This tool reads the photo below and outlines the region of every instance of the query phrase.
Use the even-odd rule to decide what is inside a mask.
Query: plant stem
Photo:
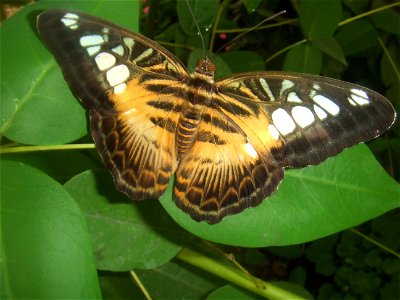
[[[231,282],[239,286],[255,293],[269,299],[306,299],[301,296],[271,283],[268,283],[259,279],[257,283],[251,278],[240,272],[236,269],[230,266],[187,248],[183,248],[181,252],[175,257],[183,261],[206,271]]]
[[[29,152],[47,151],[68,150],[72,150],[95,149],[95,148],[94,144],[66,144],[64,145],[57,145],[35,146],[30,146],[22,145],[24,146],[6,147],[0,147],[0,154],[20,153]]]

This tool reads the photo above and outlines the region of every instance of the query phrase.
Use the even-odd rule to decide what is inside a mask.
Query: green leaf
[[[28,153],[5,154],[4,156],[9,160],[18,161],[36,168],[50,176],[55,180],[62,184],[70,179],[77,174],[85,171],[89,169],[100,170],[98,169],[104,170],[104,167],[98,156],[94,149],[88,153],[85,151],[46,151],[26,154]]]
[[[2,42],[0,52],[2,64],[1,69],[2,75],[1,88],[0,133],[9,139],[20,143],[42,145],[67,143],[79,138],[87,133],[87,124],[85,111],[71,93],[66,82],[62,78],[61,71],[50,54],[40,40],[36,33],[35,18],[42,9],[56,8],[71,8],[92,13],[123,24],[129,19],[132,28],[135,19],[133,14],[139,3],[122,2],[114,3],[107,1],[90,2],[52,1],[42,1],[33,5],[27,6],[2,24],[0,31]]]
[[[320,75],[322,64],[322,56],[319,50],[310,44],[305,45],[299,45],[293,48],[286,54],[284,62],[283,70],[288,71],[304,73]]]
[[[378,13],[372,15],[372,20],[375,26],[390,33],[400,36],[400,14],[393,10],[387,10],[382,12]]]
[[[1,168],[1,249],[2,262],[1,271],[1,295],[3,299],[42,298],[100,298],[100,291],[95,266],[95,262],[89,240],[87,225],[81,211],[67,191],[58,183],[41,172],[21,163],[9,161],[1,161]]]
[[[211,300],[219,300],[230,299],[235,300],[235,299],[239,300],[243,300],[260,299],[255,294],[251,294],[240,289],[229,285],[226,285],[226,286],[219,288],[215,290],[211,293],[209,295],[206,299]]]
[[[185,263],[172,261],[151,270],[137,270],[135,271],[151,296],[157,299],[204,299],[207,294],[221,285],[224,281],[204,271],[196,269]]]
[[[262,1],[263,0],[244,0],[244,4],[248,13],[250,14],[254,12]]]
[[[311,38],[327,37],[332,36],[336,29],[340,20],[342,13],[341,4],[340,0],[321,0],[317,1],[313,0],[301,0],[299,7],[299,18],[301,27],[306,37]]]
[[[329,159],[321,165],[313,166],[298,170],[288,170],[284,179],[276,193],[256,207],[247,209],[239,214],[224,218],[219,224],[211,225],[203,222],[197,223],[182,211],[176,207],[172,200],[172,180],[167,191],[160,199],[161,203],[176,222],[189,231],[205,239],[220,243],[250,247],[262,247],[294,244],[307,242],[357,225],[382,214],[399,206],[400,187],[383,169],[364,144],[348,149],[334,158]]]
[[[347,65],[346,59],[342,50],[339,45],[336,41],[334,37],[326,37],[324,38],[316,38],[311,40],[311,42],[316,48],[338,61],[344,65]]]
[[[219,2],[218,0],[189,0],[187,1],[177,1],[177,10],[179,21],[181,27],[187,35],[198,35],[198,30],[195,24],[195,19],[199,26],[201,31],[207,31],[211,28],[216,14],[218,10]],[[194,17],[191,13],[188,7],[189,4],[194,15]]]
[[[223,52],[218,55],[229,67],[232,73],[253,72],[260,71],[265,71],[265,63],[261,55],[256,52],[250,51],[229,51],[227,52]]]
[[[363,20],[359,20],[350,23],[341,27],[335,37],[337,41],[341,47],[345,55],[350,55],[358,53],[363,51],[372,47],[378,43],[377,37],[377,33],[375,29],[369,22]]]
[[[181,230],[162,209],[157,201],[148,201],[132,202],[121,193],[117,192],[112,181],[111,176],[108,172],[97,172],[87,171],[76,176],[66,183],[65,187],[78,203],[86,217],[89,226],[90,236],[96,256],[98,270],[126,271],[136,268],[143,268],[147,269],[156,267],[170,260],[182,249],[175,241],[182,240],[190,240],[190,236]]]

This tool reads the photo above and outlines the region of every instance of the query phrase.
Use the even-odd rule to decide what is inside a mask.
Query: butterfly
[[[113,176],[116,188],[134,200],[158,198],[165,192],[171,177],[175,175],[173,198],[176,205],[197,221],[205,221],[212,224],[220,222],[224,216],[238,213],[247,208],[256,206],[274,192],[283,178],[285,168],[298,168],[318,164],[351,146],[377,137],[393,124],[396,114],[390,102],[380,94],[361,86],[325,77],[285,72],[260,72],[240,74],[214,81],[215,65],[207,58],[201,59],[191,75],[181,61],[154,41],[99,18],[79,12],[62,10],[48,10],[39,15],[37,23],[40,36],[57,61],[73,93],[89,111],[91,133],[100,157]]]

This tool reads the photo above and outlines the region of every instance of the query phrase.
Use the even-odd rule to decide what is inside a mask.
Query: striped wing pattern
[[[153,42],[140,35],[134,35],[117,26],[92,16],[61,10],[52,10],[41,14],[38,20],[38,27],[40,35],[57,60],[73,92],[90,111],[90,123],[91,133],[99,153],[105,164],[112,174],[117,188],[133,199],[156,198],[163,194],[177,166],[175,132],[180,113],[176,107],[183,108],[182,99],[175,96],[173,87],[179,85],[180,78],[188,75],[184,66],[170,54],[155,47]],[[155,87],[168,86],[171,91],[165,90],[161,96]],[[158,102],[168,111],[157,109]]]
[[[138,34],[130,32],[101,19],[81,13],[53,9],[40,15],[38,25],[40,35],[57,60],[73,92],[89,110],[92,135],[99,153],[114,179],[117,189],[125,193],[133,200],[156,198],[163,194],[172,175],[175,174],[174,203],[196,220],[216,223],[226,216],[257,205],[276,190],[284,175],[284,168],[294,168],[317,164],[351,146],[378,136],[391,126],[395,118],[394,108],[383,96],[366,88],[325,77],[281,72],[266,72],[243,74],[215,82],[213,77],[214,65],[207,59],[202,60],[193,74],[189,74],[180,61],[156,43]]]

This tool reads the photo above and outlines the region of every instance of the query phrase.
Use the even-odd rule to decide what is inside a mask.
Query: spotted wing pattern
[[[394,109],[384,97],[373,91],[353,84],[323,77],[283,72],[266,72],[242,74],[215,82],[213,78],[214,65],[207,59],[200,62],[194,73],[189,74],[179,60],[158,44],[138,34],[130,32],[101,19],[76,12],[55,10],[42,13],[37,21],[40,35],[56,58],[73,92],[90,111],[91,133],[101,157],[113,176],[117,188],[134,200],[159,197],[165,190],[171,176],[175,173],[174,203],[196,220],[216,223],[226,216],[256,205],[275,191],[283,177],[285,167],[294,168],[317,164],[351,146],[378,136],[391,126],[395,118]]]
[[[275,141],[282,144],[278,151],[274,151],[273,155],[282,167],[298,168],[318,164],[330,157],[353,145],[370,140],[380,135],[392,125],[395,119],[395,112],[389,101],[381,95],[364,87],[330,78],[312,75],[283,72],[262,72],[235,76],[218,82],[216,86],[227,102],[237,103],[235,102],[253,103],[254,115],[262,114],[266,116],[267,121],[263,123]],[[231,105],[231,112],[224,110],[227,115],[231,115],[246,121],[244,125],[250,128],[257,128],[255,124]]]
[[[63,73],[73,92],[90,111],[91,133],[99,153],[107,167],[111,172],[118,189],[134,199],[157,198],[165,191],[170,178],[177,168],[177,158],[175,150],[175,133],[182,105],[182,99],[178,98],[166,89],[154,91],[154,87],[160,84],[171,89],[178,85],[182,76],[188,76],[185,67],[168,52],[162,49],[154,42],[142,36],[127,31],[115,25],[95,17],[80,13],[61,10],[51,10],[41,14],[38,19],[38,27],[40,35],[62,68]],[[148,87],[150,83],[153,90]]]

